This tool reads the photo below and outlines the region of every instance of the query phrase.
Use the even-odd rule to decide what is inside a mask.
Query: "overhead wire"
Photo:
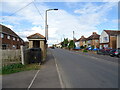
[[[43,20],[44,20],[44,19],[41,13],[35,3],[35,0],[33,0],[33,1],[29,3],[23,7],[17,10],[13,13],[7,16],[2,18],[4,20],[7,18],[5,17],[13,16],[14,15],[28,6],[32,4],[34,5],[37,11]],[[4,21],[3,20],[3,22],[4,22]],[[42,26],[41,25],[41,27],[42,27]]]
[[[44,19],[41,13],[35,3],[35,0],[34,0],[33,4],[38,12],[42,19],[44,20]]]
[[[34,1],[35,3],[35,0],[29,3],[23,7],[19,9],[13,13],[5,17],[7,17],[11,16],[15,15],[15,14],[28,6],[33,3],[36,9],[43,20],[44,20],[44,19],[38,8],[35,4]],[[4,17],[3,19],[5,19]]]
[[[13,16],[15,14],[28,6],[33,3],[33,1],[29,3],[25,6],[19,9],[13,13],[7,16]]]

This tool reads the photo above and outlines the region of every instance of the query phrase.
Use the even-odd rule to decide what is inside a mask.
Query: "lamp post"
[[[45,35],[47,41],[48,39],[48,31],[47,18],[47,12],[53,10],[59,10],[57,9],[48,9],[47,11],[46,9],[45,16]]]

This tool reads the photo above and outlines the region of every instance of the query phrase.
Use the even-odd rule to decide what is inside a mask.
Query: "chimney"
[[[93,31],[93,35],[98,33],[94,32]]]
[[[81,36],[81,38],[84,38],[84,36]]]

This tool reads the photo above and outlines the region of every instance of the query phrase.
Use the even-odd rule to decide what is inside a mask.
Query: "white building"
[[[115,48],[119,47],[120,42],[119,37],[120,39],[120,31],[116,30],[117,31],[113,30],[105,30],[101,33],[100,38],[100,48],[101,50],[104,46],[104,48],[108,48],[117,49]],[[118,38],[118,39],[117,40],[117,38]]]

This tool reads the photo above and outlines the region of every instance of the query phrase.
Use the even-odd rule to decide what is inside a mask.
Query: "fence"
[[[2,66],[9,65],[7,64],[20,63],[21,61],[21,53],[20,49],[18,50],[2,50]]]

